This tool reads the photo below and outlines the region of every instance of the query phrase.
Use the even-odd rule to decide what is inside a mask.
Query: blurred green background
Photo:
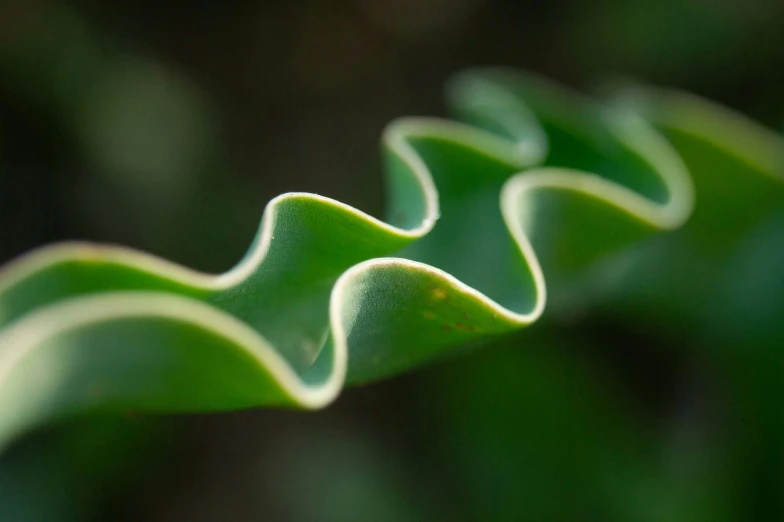
[[[378,151],[380,133],[387,121],[402,115],[443,115],[442,85],[448,75],[470,65],[499,64],[534,70],[574,86],[587,87],[611,74],[683,88],[713,98],[777,129],[783,128],[784,3],[773,0],[548,1],[417,0],[118,2],[6,0],[0,8],[0,262],[50,241],[79,238],[130,245],[206,271],[223,271],[234,264],[246,250],[268,199],[291,190],[320,193],[382,217],[383,188]],[[784,518],[784,425],[766,412],[778,411],[782,391],[774,374],[769,386],[745,387],[698,329],[656,327],[607,309],[534,326],[499,344],[442,365],[344,393],[336,404],[318,413],[267,411],[159,418],[137,415],[84,419],[34,434],[0,457],[0,521],[252,521],[588,520],[617,521],[775,520]],[[762,288],[784,296],[784,238],[781,215],[770,218],[748,242],[746,281],[727,281],[727,296]],[[783,324],[763,342],[781,350]]]

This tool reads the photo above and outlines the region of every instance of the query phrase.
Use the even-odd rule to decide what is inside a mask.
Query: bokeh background
[[[314,191],[383,217],[378,140],[385,123],[402,115],[443,115],[442,84],[449,74],[469,65],[507,65],[536,71],[585,89],[607,76],[619,75],[679,87],[713,98],[777,129],[784,127],[784,3],[774,0],[550,0],[404,0],[127,2],[4,0],[0,14],[0,262],[50,241],[79,238],[130,245],[205,271],[225,271],[241,257],[254,234],[266,201],[284,191]],[[766,421],[733,394],[721,362],[683,333],[622,320],[605,311],[549,326],[538,326],[480,352],[388,381],[346,391],[336,404],[318,413],[263,411],[157,418],[129,412],[121,417],[83,419],[33,434],[0,457],[0,521],[333,521],[510,520],[693,521],[775,520],[784,515],[781,425]],[[751,423],[766,436],[744,438],[736,428]],[[769,396],[773,408],[782,395]]]

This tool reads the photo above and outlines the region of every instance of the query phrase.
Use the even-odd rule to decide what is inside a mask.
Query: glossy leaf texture
[[[0,274],[0,445],[38,425],[84,412],[126,409],[160,412],[214,411],[264,406],[319,408],[331,403],[346,384],[368,382],[408,370],[525,327],[540,318],[548,298],[558,310],[588,301],[636,303],[691,303],[692,281],[674,294],[659,291],[657,275],[671,268],[665,261],[647,268],[645,260],[671,257],[680,263],[700,263],[723,249],[730,234],[750,225],[764,209],[753,200],[761,190],[769,207],[781,203],[781,139],[699,100],[678,96],[679,104],[662,104],[637,92],[604,103],[594,100],[532,75],[493,68],[462,72],[450,81],[446,94],[456,119],[404,118],[390,123],[381,140],[388,190],[388,219],[383,221],[328,198],[308,193],[283,194],[267,204],[257,235],[244,258],[224,275],[205,274],[123,247],[76,243],[46,246],[9,263]],[[681,227],[693,213],[695,184],[698,196],[694,223],[686,227],[685,244],[709,254],[694,256],[649,237]],[[744,215],[740,220],[725,215],[724,193]],[[650,244],[657,255],[639,254]],[[664,130],[666,138],[643,118]]]

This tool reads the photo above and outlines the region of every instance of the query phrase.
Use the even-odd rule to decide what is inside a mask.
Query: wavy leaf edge
[[[0,297],[18,284],[63,262],[108,261],[198,289],[216,291],[240,285],[262,268],[275,233],[277,208],[290,200],[306,201],[335,209],[371,226],[375,231],[406,243],[426,236],[436,224],[439,217],[439,194],[430,170],[410,142],[417,136],[452,142],[480,154],[508,163],[520,171],[505,182],[498,201],[505,224],[533,276],[537,296],[533,309],[516,313],[440,269],[414,260],[390,257],[371,258],[347,268],[336,280],[329,296],[329,333],[333,342],[328,378],[316,384],[308,384],[259,331],[229,313],[195,299],[165,292],[129,291],[110,291],[65,298],[52,303],[43,303],[13,319],[0,332],[0,389],[25,357],[60,334],[95,323],[126,317],[155,317],[196,325],[228,340],[281,388],[287,404],[308,409],[324,407],[333,401],[343,388],[349,363],[351,319],[346,294],[358,277],[393,266],[428,274],[441,280],[444,285],[490,309],[512,329],[521,328],[537,320],[545,308],[546,286],[541,266],[519,218],[524,194],[545,187],[582,194],[610,206],[658,230],[676,229],[687,220],[694,206],[694,190],[688,170],[667,141],[634,112],[607,107],[603,115],[613,135],[648,159],[670,195],[665,203],[658,203],[631,189],[590,172],[554,167],[532,167],[546,156],[546,137],[529,130],[537,125],[525,103],[485,77],[485,69],[463,73],[449,84],[451,101],[464,112],[481,112],[511,133],[524,133],[515,140],[456,121],[432,118],[402,118],[391,122],[382,134],[383,149],[408,167],[425,203],[424,216],[414,228],[400,228],[330,198],[308,193],[286,193],[268,202],[251,249],[235,267],[220,275],[205,274],[134,249],[77,242],[42,247],[7,264],[0,272]],[[14,435],[30,426],[12,429]],[[741,128],[740,133],[760,132]]]

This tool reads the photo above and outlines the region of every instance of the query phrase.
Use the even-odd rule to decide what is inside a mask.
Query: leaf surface
[[[264,406],[316,408],[329,404],[347,383],[369,382],[405,371],[532,324],[545,310],[546,293],[557,303],[568,298],[573,285],[612,254],[655,233],[680,227],[690,216],[694,201],[693,182],[686,165],[708,177],[696,148],[713,146],[710,136],[689,135],[689,143],[678,142],[677,126],[662,126],[686,160],[634,110],[622,103],[601,104],[534,76],[495,69],[462,72],[449,83],[448,100],[459,122],[432,118],[404,118],[390,123],[381,140],[388,191],[388,221],[382,221],[329,198],[307,193],[282,194],[267,205],[257,234],[245,257],[224,275],[205,274],[123,247],[73,243],[43,247],[8,264],[0,274],[0,442],[6,442],[37,425],[82,412],[123,409],[168,412],[211,411]],[[713,163],[733,154],[728,148],[714,148]],[[690,104],[673,112],[690,120]]]

